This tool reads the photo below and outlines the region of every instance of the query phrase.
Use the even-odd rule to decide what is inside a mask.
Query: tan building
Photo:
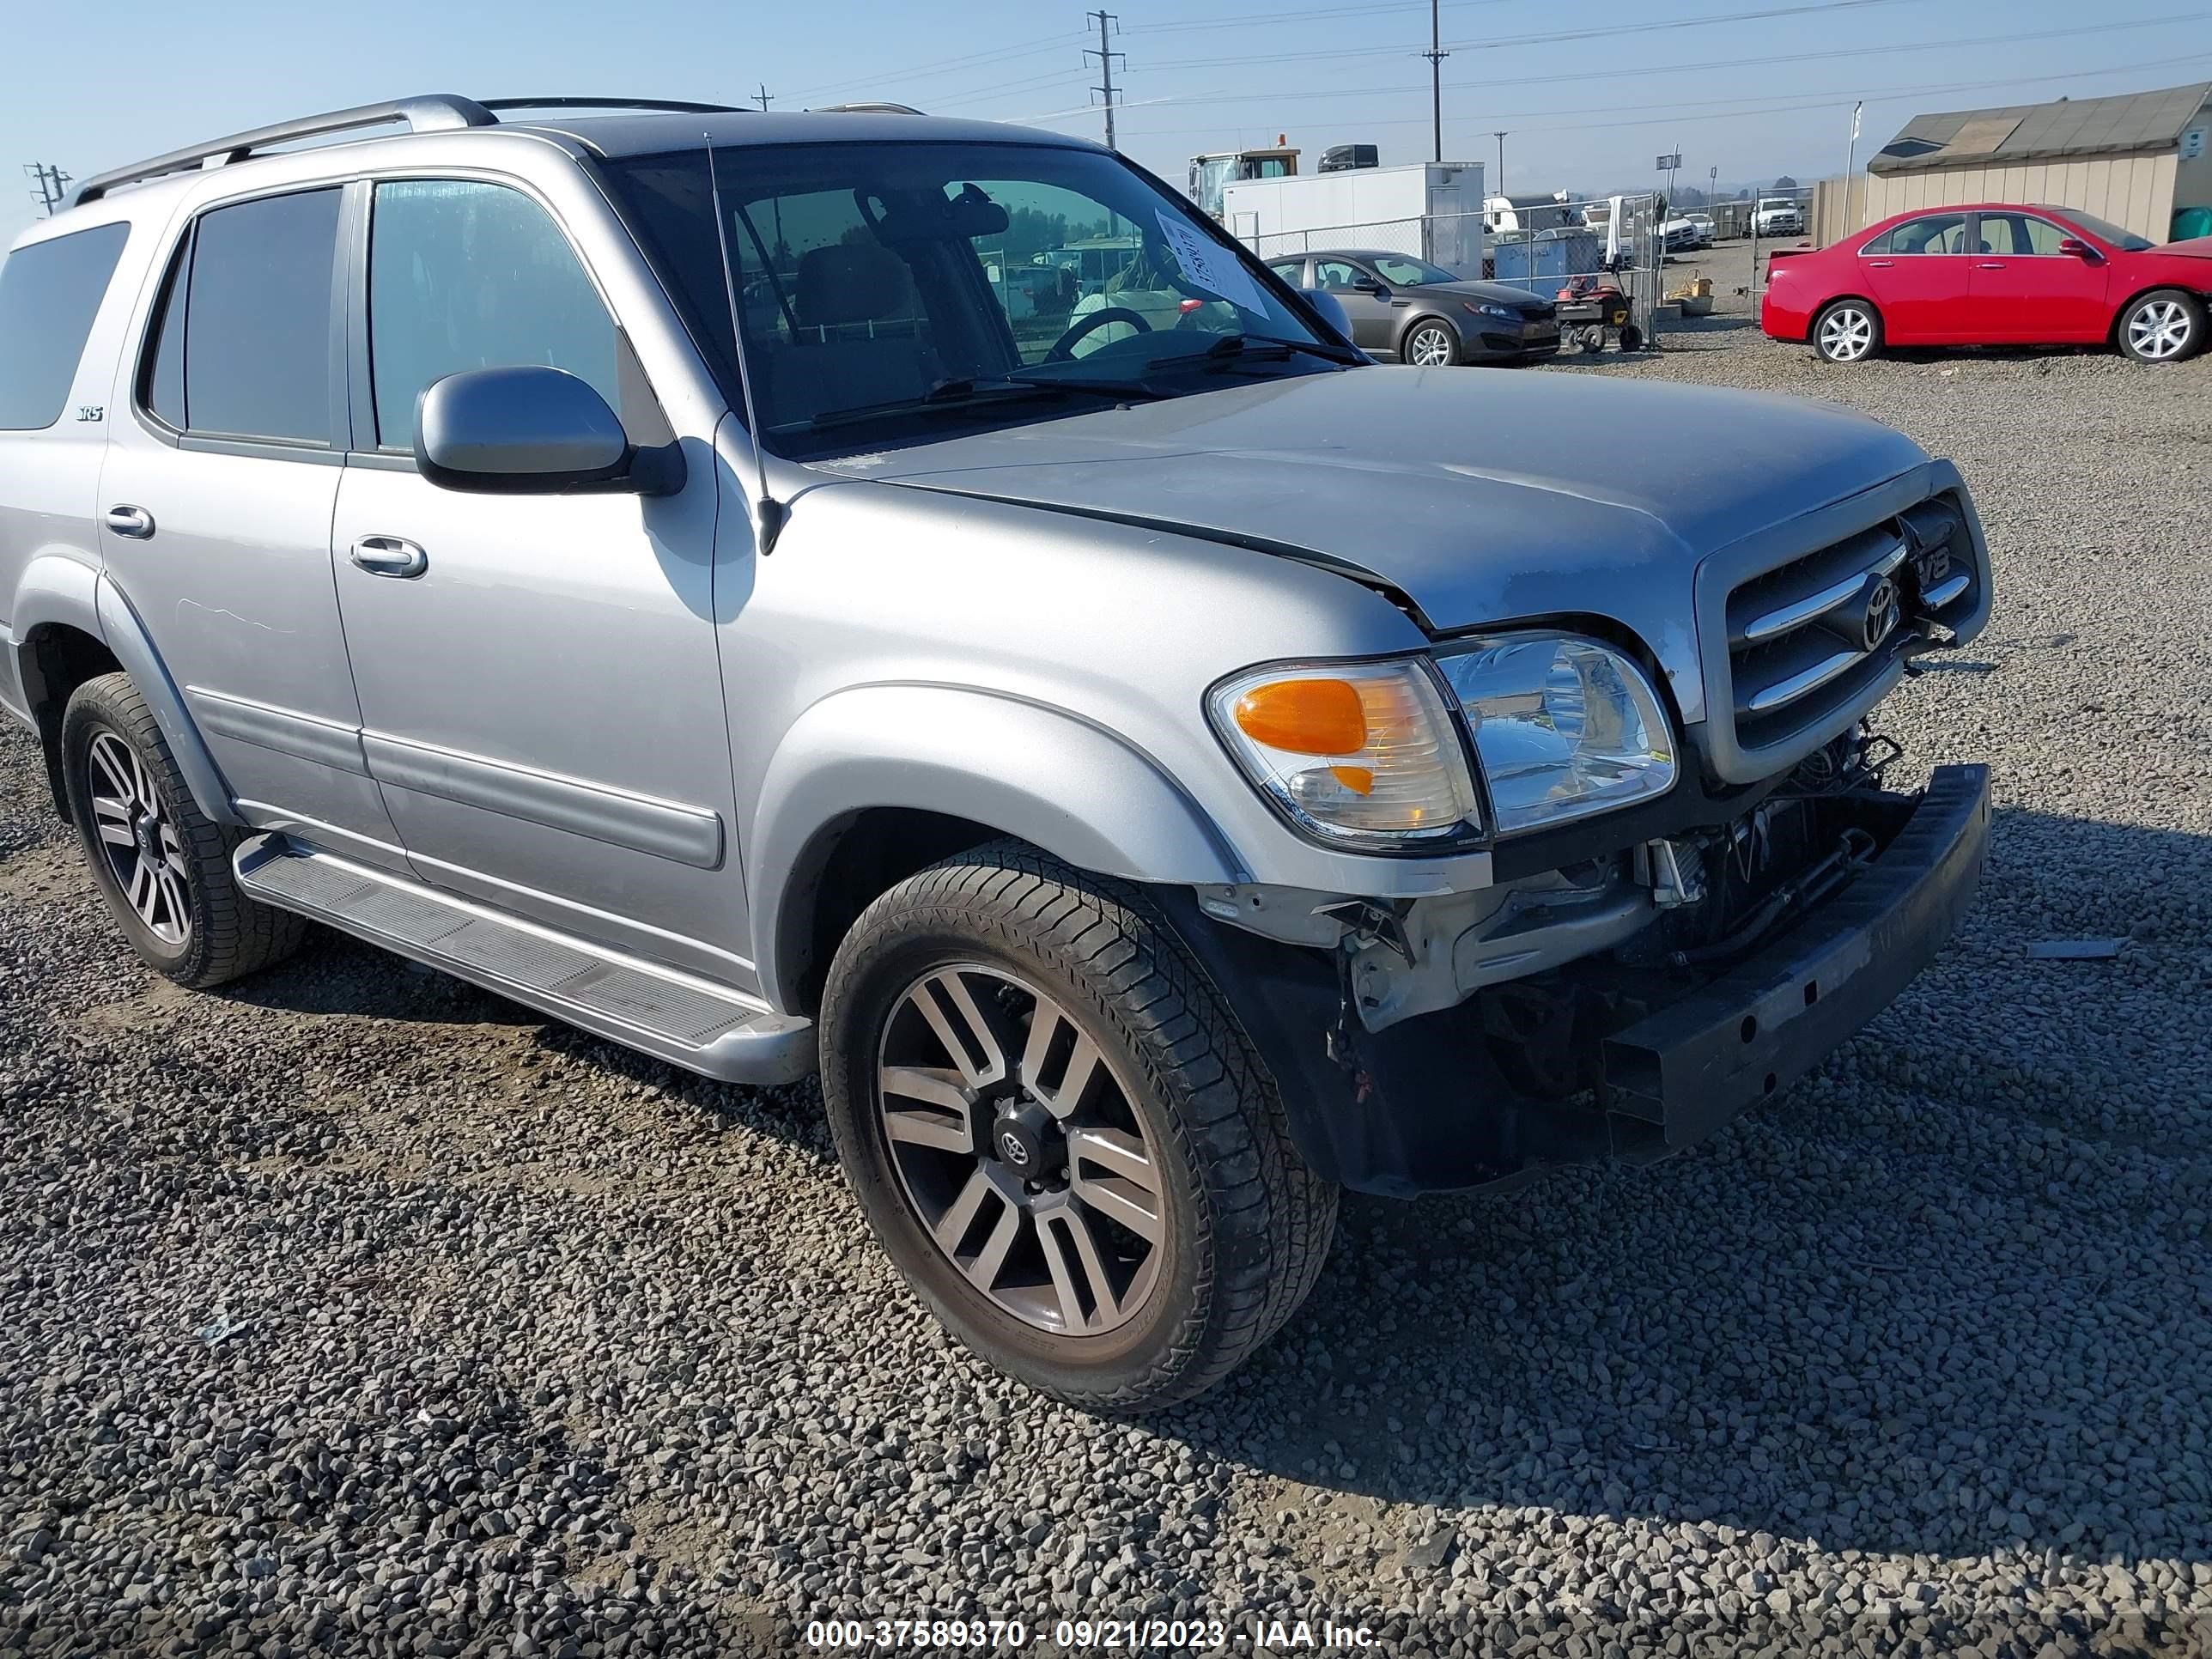
[[[1825,180],[1816,194],[1813,225],[1823,243],[1898,212],[1981,201],[2074,207],[2160,242],[2171,240],[2177,216],[2187,209],[2212,207],[2212,83],[2202,83],[2124,95],[1916,116],[1869,161],[1865,178],[1850,181],[1847,210],[1843,180]]]

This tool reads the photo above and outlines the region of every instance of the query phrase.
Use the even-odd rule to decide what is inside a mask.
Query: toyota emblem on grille
[[[1894,582],[1886,576],[1876,580],[1869,593],[1863,619],[1863,650],[1869,652],[1875,650],[1896,628],[1900,619],[1900,605],[1899,592]]]

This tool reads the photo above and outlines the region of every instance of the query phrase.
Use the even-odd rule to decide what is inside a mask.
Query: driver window
[[[1315,266],[1316,283],[1320,289],[1333,291],[1351,291],[1368,280],[1358,268],[1348,262],[1338,260],[1317,261]]]
[[[2015,257],[2057,257],[2060,252],[2061,231],[2050,222],[2021,214],[1983,214],[1979,220],[1979,236],[1985,252]]]

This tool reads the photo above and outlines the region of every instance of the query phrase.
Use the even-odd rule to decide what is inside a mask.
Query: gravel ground
[[[896,1283],[846,1197],[811,1088],[750,1092],[693,1080],[335,938],[223,995],[182,994],[141,970],[112,935],[20,733],[0,746],[0,1652],[614,1656],[775,1652],[807,1619],[957,1614],[1028,1620],[1035,1651],[1058,1615],[1366,1620],[1401,1652],[2185,1653],[2212,1650],[2212,583],[2203,526],[2212,489],[2212,360],[2160,373],[2097,356],[1921,357],[1834,372],[1723,315],[1657,356],[1546,369],[1721,382],[1839,398],[1959,459],[1988,519],[2003,588],[1984,639],[1899,694],[1886,722],[1919,764],[1985,757],[1999,766],[1994,870],[1966,931],[1897,1005],[1810,1079],[1692,1153],[1649,1170],[1571,1173],[1505,1198],[1349,1202],[1333,1261],[1304,1315],[1238,1378],[1197,1406],[1132,1427],[1030,1398],[956,1351]],[[2116,961],[2031,961],[2031,940],[2124,937]]]

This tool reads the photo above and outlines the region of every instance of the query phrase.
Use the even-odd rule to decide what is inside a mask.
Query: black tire
[[[1276,1089],[1222,999],[1163,915],[1134,886],[1084,875],[1018,842],[1000,842],[951,858],[901,883],[869,906],[840,945],[830,970],[822,1019],[823,1079],[831,1127],[845,1170],[875,1233],[916,1294],[963,1343],[989,1363],[1049,1395],[1086,1409],[1134,1413],[1185,1401],[1217,1384],[1274,1334],[1313,1288],[1334,1232],[1339,1191],[1310,1170],[1294,1149]],[[997,1275],[981,1287],[934,1237],[902,1151],[895,1157],[878,1075],[914,994],[952,966],[988,987],[1002,973],[1034,988],[1093,1043],[1156,1163],[1158,1258],[1145,1294],[1103,1334],[1048,1329],[1003,1306]],[[1008,1170],[987,1127],[971,1143],[993,1148],[974,1168],[1003,1180]],[[984,1221],[1002,1223],[1022,1200],[994,1197]],[[966,1178],[968,1151],[946,1151],[951,1182]],[[1000,1047],[1011,1061],[1028,1031],[1014,1027]],[[1046,1231],[1038,1211],[1026,1224],[1020,1249]],[[1006,1087],[1001,1102],[1035,1097]]]
[[[1399,354],[1401,362],[1409,365],[1437,367],[1457,365],[1465,360],[1457,336],[1449,325],[1434,318],[1418,319],[1405,333]],[[1430,362],[1422,362],[1425,350],[1441,350],[1441,356]]]
[[[1816,355],[1827,362],[1843,366],[1869,361],[1880,356],[1884,347],[1884,332],[1881,315],[1874,305],[1853,297],[1832,301],[1814,317],[1808,336]]]
[[[2139,362],[2162,364],[2185,361],[2204,350],[2208,341],[2207,313],[2203,301],[2185,290],[2170,289],[2147,293],[2130,302],[2115,322],[2115,341],[2122,353]]]
[[[63,771],[70,811],[96,884],[128,941],[148,966],[188,988],[208,988],[274,963],[296,951],[306,927],[301,917],[251,901],[238,888],[229,859],[240,837],[203,815],[181,777],[154,716],[126,675],[118,672],[80,685],[67,704],[61,731]],[[141,822],[152,825],[147,842],[119,851],[134,872],[151,846],[167,882],[147,873],[148,888],[163,888],[150,921],[134,905],[100,827]],[[155,810],[141,814],[96,810],[94,799],[118,799],[113,784],[96,785],[94,775],[117,752],[101,739],[118,742],[143,770],[130,770],[131,801]]]

